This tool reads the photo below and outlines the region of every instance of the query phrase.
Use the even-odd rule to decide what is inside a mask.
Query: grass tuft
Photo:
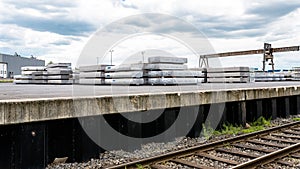
[[[214,131],[213,134],[216,135],[234,135],[241,134],[250,133],[262,130],[264,130],[266,126],[267,127],[271,126],[271,119],[268,119],[268,120],[263,117],[259,117],[257,120],[251,123],[250,122],[250,127],[246,129],[241,126],[231,124],[227,123],[223,124],[223,126],[221,130],[219,131]],[[300,118],[298,119],[299,121],[300,119]]]
[[[140,169],[144,169],[144,167],[140,164],[136,164],[137,168]]]
[[[294,121],[300,121],[300,118],[298,117],[291,119]]]
[[[13,83],[13,79],[0,79],[0,83]]]
[[[208,139],[213,135],[214,131],[214,130],[210,125],[210,124],[207,126],[204,125],[206,124],[202,124],[202,128],[203,136],[207,139]]]

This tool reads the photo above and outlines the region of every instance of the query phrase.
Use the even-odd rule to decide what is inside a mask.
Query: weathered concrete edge
[[[229,102],[249,100],[269,98],[300,95],[300,86],[294,86],[292,87],[274,87],[270,88],[246,89],[225,90],[215,91],[207,91],[203,92],[199,91],[193,92],[179,92],[155,94],[141,94],[126,96],[104,96],[98,97],[76,98],[41,99],[35,100],[10,101],[6,102],[4,101],[0,102],[0,125],[42,121],[60,119],[81,117],[105,114],[142,111],[154,109],[160,109],[185,106],[189,106],[207,104]]]

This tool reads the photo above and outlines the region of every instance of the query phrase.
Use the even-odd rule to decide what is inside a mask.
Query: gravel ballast
[[[204,138],[192,138],[184,137],[176,138],[174,142],[160,143],[150,143],[142,145],[140,149],[130,152],[121,150],[117,150],[108,152],[108,151],[100,154],[98,159],[92,159],[87,162],[77,163],[53,164],[47,166],[48,169],[67,169],[71,168],[78,169],[91,169],[102,168],[106,166],[116,165],[132,161],[134,159],[141,159],[158,155],[173,151],[182,149],[193,146],[210,142],[218,141],[222,139],[227,138],[234,136],[235,135],[219,135],[217,136],[212,136],[208,141]],[[272,127],[288,123],[293,122],[293,118],[300,117],[300,116],[292,116],[288,119],[277,118],[277,119],[271,121],[271,127]],[[229,155],[225,158],[229,159],[236,160],[234,156]],[[226,164],[221,164],[220,168],[227,168],[230,167]],[[166,165],[171,166],[177,168],[176,164],[170,163]],[[225,157],[215,152],[210,153],[215,154],[220,157]],[[246,160],[242,158],[236,161],[242,162]],[[258,155],[263,155],[258,153],[260,152],[250,151]],[[215,161],[211,161],[212,166],[216,165]],[[275,164],[271,164],[268,166],[272,166]],[[196,159],[191,159],[192,161]]]

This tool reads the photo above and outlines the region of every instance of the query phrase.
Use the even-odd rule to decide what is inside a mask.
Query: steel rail
[[[242,169],[252,168],[265,164],[269,163],[276,160],[277,159],[284,157],[292,153],[300,150],[300,142],[295,144],[294,144],[290,146],[278,150],[262,156],[251,160],[244,163],[242,163],[236,166],[232,167],[232,169],[239,169],[244,168]]]
[[[139,165],[145,166],[160,162],[169,160],[174,158],[175,157],[191,154],[192,154],[197,151],[203,151],[211,149],[214,147],[226,144],[244,140],[249,138],[256,137],[259,135],[263,135],[271,132],[276,131],[298,125],[300,124],[300,121],[297,121],[279,126],[273,127],[263,130],[251,133],[241,135],[225,139],[222,140],[209,143],[191,147],[159,155],[147,158],[134,161],[122,164],[111,166],[106,166],[105,168],[109,169],[128,168],[136,168],[138,164]]]

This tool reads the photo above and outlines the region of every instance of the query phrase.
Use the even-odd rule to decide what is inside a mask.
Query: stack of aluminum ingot
[[[72,78],[73,84],[79,84],[79,74],[80,74],[79,70],[75,68],[74,72],[73,70]]]
[[[294,67],[293,70],[293,76],[292,74],[293,80],[298,81],[300,81],[300,67]]]
[[[121,85],[142,85],[146,84],[155,85],[165,85],[188,84],[194,84],[201,83],[205,82],[206,78],[206,69],[187,69],[187,58],[167,57],[149,57],[148,60],[149,63],[144,63],[122,64],[117,66],[111,65],[105,65],[83,66],[79,67],[79,84],[94,84]]]
[[[253,74],[255,74],[254,76],[255,82],[264,82],[281,81],[285,81],[292,80],[292,74],[289,72],[268,72],[258,71]]]
[[[72,72],[71,63],[55,63],[47,65],[47,75],[48,84],[71,84],[73,83],[72,76]]]
[[[21,75],[15,75],[14,78],[15,78],[14,83],[17,84],[62,84],[60,85],[67,84],[71,84],[73,83],[72,76],[72,72],[71,63],[53,63],[55,64],[50,64],[46,67],[42,66],[30,66],[22,67],[21,70],[22,70]]]
[[[210,83],[249,83],[250,81],[250,71],[249,67],[227,67],[223,68],[207,68],[207,82]]]
[[[26,66],[21,68],[21,75],[15,75],[14,78],[14,83],[17,84],[47,84],[47,77],[43,75],[47,74],[46,67],[42,66]]]
[[[187,69],[187,58],[169,57],[149,57],[148,60],[149,63],[144,66],[146,67],[144,67],[147,84],[154,85],[173,85],[194,84],[201,83],[205,81],[205,70],[203,69]]]
[[[104,72],[106,65],[93,65],[89,66],[80,66],[79,69],[79,84],[94,85],[101,85],[105,84],[105,79]]]
[[[107,66],[105,69],[105,84],[120,85],[141,85],[145,84],[144,79],[144,70],[143,72],[144,64],[142,63],[137,63],[133,64],[123,64],[116,66]]]

